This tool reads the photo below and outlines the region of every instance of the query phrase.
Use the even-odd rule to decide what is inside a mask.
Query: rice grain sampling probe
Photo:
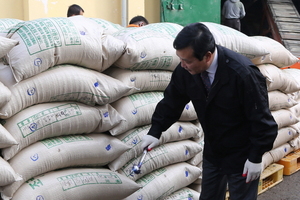
[[[148,148],[144,149],[143,154],[141,158],[138,163],[139,164],[134,164],[130,173],[130,176],[133,176],[133,174],[140,174],[141,170],[141,167],[148,151],[152,150],[150,149],[147,150],[147,149]]]

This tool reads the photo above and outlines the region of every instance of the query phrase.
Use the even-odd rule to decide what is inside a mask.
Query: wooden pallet
[[[283,175],[290,175],[300,170],[300,149],[299,149],[290,153],[277,162],[279,164],[283,165],[284,167],[283,171]]]
[[[261,175],[258,188],[258,194],[260,194],[273,187],[279,183],[283,180],[283,172],[284,166],[279,164],[273,163],[265,169]]]
[[[258,187],[258,195],[262,193],[271,188],[279,183],[283,180],[283,170],[284,166],[276,163],[273,163],[265,169],[261,175]],[[226,193],[226,199],[224,200],[230,200],[229,192]]]

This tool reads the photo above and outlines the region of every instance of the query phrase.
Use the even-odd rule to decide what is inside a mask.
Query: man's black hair
[[[144,17],[142,16],[138,16],[140,15],[134,17],[130,20],[129,24],[135,24],[136,22],[143,21],[147,24],[149,24],[148,20]]]
[[[202,23],[193,23],[184,27],[178,34],[175,39],[173,43],[173,47],[177,50],[183,49],[190,46],[193,50],[194,51],[194,55],[197,59],[201,61],[206,53],[209,51],[209,52],[214,53],[216,45],[215,42],[214,38],[212,34],[208,28]]]
[[[68,17],[75,15],[80,15],[80,11],[84,12],[84,11],[79,5],[75,4],[74,4],[70,6],[69,7],[67,13],[67,17]]]

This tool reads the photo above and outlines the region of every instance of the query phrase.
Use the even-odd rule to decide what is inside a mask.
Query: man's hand
[[[261,168],[261,163],[254,163],[250,162],[247,158],[247,161],[245,163],[243,172],[242,176],[246,177],[247,175],[246,182],[247,183],[248,183],[259,178],[261,173],[262,167]]]
[[[142,140],[141,147],[144,150],[146,147],[148,151],[153,150],[151,149],[159,145],[159,140],[156,138],[150,135],[144,135]]]

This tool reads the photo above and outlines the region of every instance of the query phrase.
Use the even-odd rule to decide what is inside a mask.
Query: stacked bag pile
[[[77,200],[84,199],[112,199],[144,200],[199,199],[201,183],[203,136],[203,132],[192,104],[187,104],[179,120],[163,133],[160,139],[160,145],[147,153],[140,174],[131,174],[132,166],[138,163],[142,153],[140,146],[141,139],[148,131],[151,125],[151,117],[156,105],[163,98],[163,92],[170,80],[172,72],[180,61],[176,54],[172,44],[177,34],[183,27],[173,23],[156,23],[137,28],[125,28],[102,19],[76,16],[68,18],[45,18],[29,21],[6,19],[0,22],[0,91],[0,119],[1,179],[0,183],[2,200],[67,199]],[[299,100],[300,82],[294,69],[279,69],[296,63],[298,59],[292,55],[280,44],[271,39],[262,36],[250,37],[232,29],[215,23],[204,22],[212,32],[217,43],[242,54],[249,58],[256,64],[267,79],[270,107],[273,115],[280,128],[273,150],[265,154],[263,160],[265,168],[283,155],[282,148],[291,151],[299,147]]]

